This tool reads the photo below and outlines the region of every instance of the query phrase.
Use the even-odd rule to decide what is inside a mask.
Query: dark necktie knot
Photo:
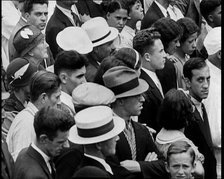
[[[76,15],[71,9],[71,13],[73,17],[74,22],[76,25],[77,26],[81,26],[81,22],[78,16],[79,15]]]

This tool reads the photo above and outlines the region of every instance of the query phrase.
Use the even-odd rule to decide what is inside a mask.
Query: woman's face
[[[180,37],[179,36],[177,37],[169,43],[167,48],[166,51],[169,55],[173,55],[178,47],[180,47],[180,42],[179,41]]]
[[[196,42],[198,35],[198,33],[196,32],[194,33],[187,38],[181,45],[181,48],[184,53],[184,54],[191,55],[196,49]]]

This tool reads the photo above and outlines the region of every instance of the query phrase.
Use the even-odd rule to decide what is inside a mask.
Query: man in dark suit
[[[212,141],[210,129],[207,115],[206,110],[202,101],[202,100],[207,98],[209,90],[210,80],[210,75],[209,68],[204,59],[200,58],[191,58],[184,64],[183,69],[183,73],[186,80],[186,85],[189,90],[189,96],[195,109],[194,112],[194,118],[185,129],[185,135],[197,146],[199,151],[204,155],[205,159],[204,163],[205,179],[217,179],[216,166],[216,159],[214,154]]]
[[[122,166],[131,172],[136,174],[140,178],[164,178],[167,174],[165,170],[164,163],[162,160],[162,156],[158,150],[149,131],[147,127],[137,122],[133,121],[133,116],[139,116],[143,107],[144,100],[143,94],[148,88],[149,86],[145,80],[139,79],[138,75],[135,70],[122,66],[118,66],[110,69],[103,74],[103,79],[105,86],[111,89],[115,93],[116,97],[116,101],[112,104],[112,108],[115,116],[121,117],[125,122],[126,126],[124,130],[119,135],[119,140],[116,147],[116,155]]]
[[[35,116],[34,123],[34,127],[36,135],[36,139],[35,143],[32,143],[28,148],[24,148],[19,154],[16,160],[15,165],[15,175],[14,179],[33,179],[37,178],[48,179],[56,179],[56,173],[54,165],[52,161],[53,157],[59,155],[64,146],[68,145],[67,141],[69,130],[74,123],[73,118],[69,114],[62,110],[53,107],[47,106],[38,111]]]
[[[80,26],[80,20],[75,12],[73,12],[72,7],[75,4],[76,0],[65,0],[67,1],[56,0],[56,5],[54,11],[47,24],[46,31],[46,42],[48,43],[51,50],[54,58],[55,58],[58,53],[60,50],[60,49],[56,41],[56,38],[57,34],[65,28],[71,26]]]
[[[9,60],[11,61],[16,58],[19,57],[20,57],[20,55],[16,50],[14,45],[13,42],[15,35],[20,29],[28,24],[33,25],[39,29],[39,30],[43,31],[46,25],[48,17],[48,0],[44,0],[36,2],[33,0],[25,0],[24,3],[22,10],[21,8],[21,13],[22,13],[19,21],[16,25],[10,37],[9,42],[9,46],[8,44],[9,50]],[[42,62],[42,64],[45,68],[48,66],[52,65],[54,62],[54,60],[51,52],[49,48],[50,47],[47,47],[48,51],[48,57],[46,60],[46,67],[44,62]],[[37,15],[37,14],[41,14],[42,15]]]
[[[147,126],[151,127],[157,131],[157,132],[161,129],[158,124],[157,119],[158,109],[160,105],[164,95],[163,94],[162,87],[160,81],[157,76],[155,72],[156,70],[163,69],[165,65],[165,59],[166,55],[164,51],[163,45],[160,39],[160,35],[159,32],[154,29],[145,29],[138,32],[137,33],[133,40],[133,45],[134,49],[138,51],[141,54],[142,58],[142,68],[140,78],[144,79],[148,84],[149,86],[148,90],[145,93],[145,101],[143,105],[143,109],[139,117],[139,122],[147,124]]]

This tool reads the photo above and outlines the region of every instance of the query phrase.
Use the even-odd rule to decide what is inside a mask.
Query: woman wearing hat
[[[46,68],[47,66],[46,58],[47,59],[48,58],[48,54],[47,50],[48,44],[46,43],[44,34],[42,34],[42,32],[34,26],[32,25],[27,25],[25,26],[24,26],[16,33],[14,38],[13,41],[15,48],[19,54],[19,56],[25,58],[38,66],[40,65]]]
[[[82,144],[84,147],[84,157],[80,166],[80,169],[74,174],[74,178],[83,177],[93,177],[89,171],[89,167],[86,166],[92,166],[91,170],[96,171],[92,173],[97,173],[100,175],[94,177],[97,178],[110,178],[114,176],[114,171],[111,167],[106,161],[106,157],[110,156],[115,154],[116,150],[116,143],[119,138],[118,135],[121,131],[122,132],[125,126],[124,120],[117,116],[114,116],[112,111],[110,107],[104,106],[93,106],[95,107],[90,107],[82,110],[76,114],[75,119],[76,125],[71,128],[69,136],[69,140],[77,144]],[[82,176],[79,174],[82,173]]]

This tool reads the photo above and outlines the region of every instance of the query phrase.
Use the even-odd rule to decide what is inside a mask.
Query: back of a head
[[[193,108],[190,100],[182,90],[172,89],[165,94],[165,96],[160,107],[158,117],[158,121],[162,127],[168,130],[179,130],[187,126],[187,125],[192,118],[193,116]]]
[[[177,23],[182,30],[183,33],[180,39],[180,43],[184,43],[187,39],[188,37],[189,39],[189,36],[195,33],[199,33],[198,34],[200,33],[200,29],[194,21],[195,20],[190,19],[192,18],[185,17],[180,19],[177,22]]]
[[[59,88],[61,83],[59,77],[53,73],[48,71],[41,70],[33,74],[33,75],[30,82],[30,92],[31,102],[35,102],[39,97],[42,93],[46,93],[49,96],[53,93]]]
[[[41,108],[36,114],[34,118],[34,129],[38,140],[42,134],[46,134],[47,135],[49,139],[53,140],[53,138],[57,136],[57,131],[65,132],[69,130],[75,123],[75,122],[72,116],[70,116],[67,112],[60,109],[53,107],[48,106]]]
[[[54,73],[58,75],[59,75],[60,71],[62,70],[66,70],[73,71],[77,69],[81,69],[83,67],[87,65],[87,61],[85,57],[77,52],[72,50],[70,51],[61,51],[56,57],[54,65]]]
[[[178,24],[174,20],[170,18],[165,17],[156,21],[152,26],[153,27],[154,27],[158,30],[161,35],[161,40],[164,46],[165,51],[167,49],[170,42],[175,39],[182,36],[182,30]]]
[[[31,12],[33,8],[33,4],[47,4],[48,6],[48,0],[25,0],[24,2],[23,9],[24,13],[30,13]]]
[[[149,29],[144,29],[137,32],[133,39],[133,48],[141,54],[142,57],[146,51],[147,50],[152,46],[154,45],[155,40],[160,39],[161,39],[161,36],[159,32],[154,28],[147,28]]]

